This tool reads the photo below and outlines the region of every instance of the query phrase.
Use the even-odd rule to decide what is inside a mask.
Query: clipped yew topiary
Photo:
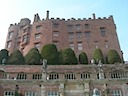
[[[88,60],[87,56],[85,52],[81,52],[79,55],[79,60],[80,64],[88,64]]]
[[[33,65],[35,64],[38,65],[40,64],[41,56],[37,48],[33,48],[29,50],[29,51],[25,56],[25,60],[26,64]]]
[[[14,50],[16,51],[13,51],[9,57],[8,62],[8,64],[13,65],[20,65],[25,64],[25,60],[22,54],[19,50]]]
[[[100,62],[99,61],[99,60],[103,61],[101,62],[104,63],[104,59],[103,54],[101,50],[102,49],[96,48],[98,49],[95,49],[92,57],[95,59],[96,63]]]
[[[5,59],[4,63],[7,64],[6,63],[9,57],[8,50],[4,49],[3,48],[0,52],[0,64],[2,64],[3,63],[3,59]]]
[[[59,63],[59,53],[55,45],[53,44],[47,44],[43,46],[41,52],[42,59],[43,58],[47,60],[47,64],[51,65],[55,65]]]
[[[121,63],[121,59],[119,55],[116,50],[112,49],[110,49],[107,56],[107,61],[109,64],[120,63]]]
[[[73,50],[70,48],[66,48],[68,49],[64,49],[59,52],[61,54],[59,56],[60,64],[69,65],[73,64],[77,64],[78,62],[78,61]]]

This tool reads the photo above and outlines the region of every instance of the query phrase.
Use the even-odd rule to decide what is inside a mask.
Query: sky
[[[108,17],[111,15],[113,15],[115,24],[116,24],[118,37],[121,49],[123,51],[124,55],[124,60],[127,61],[128,61],[128,40],[127,42],[128,36],[128,7],[127,9],[128,0],[0,0],[0,42],[1,42],[0,46],[0,50],[5,48],[5,44],[9,26],[12,24],[19,23],[21,18],[29,18],[33,23],[34,15],[34,14],[38,13],[41,19],[45,18],[46,16],[46,11],[49,10],[50,12],[50,19],[51,17],[58,18],[56,17],[62,18],[69,19],[73,17],[76,18],[87,18],[92,17],[92,14],[95,13],[96,17],[96,18],[101,17]]]

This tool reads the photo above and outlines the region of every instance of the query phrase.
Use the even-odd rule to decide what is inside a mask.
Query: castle
[[[41,65],[0,65],[0,96],[20,96],[17,93],[21,96],[128,96],[128,65],[119,63],[115,64],[103,64],[100,61],[97,66],[97,64],[92,64],[84,65],[80,64],[74,65],[47,65],[47,62],[42,62],[44,63]],[[17,24],[11,24],[9,28],[5,47],[10,53],[15,50],[18,49],[25,55],[31,48],[35,47],[40,50],[43,45],[50,43],[54,43],[59,50],[63,48],[72,48],[77,55],[81,52],[85,51],[87,54],[90,61],[92,58],[92,51],[97,48],[101,49],[106,58],[107,53],[109,49],[115,49],[119,54],[122,58],[122,53],[120,47],[116,31],[116,27],[112,16],[108,17],[100,18],[96,19],[95,14],[93,14],[93,18],[85,19],[87,18],[81,19],[77,19],[72,18],[67,20],[58,18],[56,19],[53,18],[49,19],[49,12],[47,10],[46,19],[41,20],[38,14],[35,13],[33,25],[28,18],[21,19],[21,21]]]
[[[46,44],[50,43],[54,43],[57,47],[58,50],[65,48],[72,48],[77,55],[82,52],[85,52],[87,55],[89,60],[91,60],[93,51],[97,48],[99,48],[102,50],[104,57],[104,59],[107,55],[109,49],[114,49],[117,51],[121,58],[122,58],[122,54],[119,43],[118,38],[116,31],[116,26],[113,19],[113,16],[101,18],[96,19],[95,14],[93,14],[93,18],[91,18],[85,19],[87,18],[80,19],[80,18],[76,20],[77,19],[72,18],[67,20],[58,18],[56,19],[53,18],[49,19],[49,11],[47,11],[46,18],[46,19],[41,20],[38,14],[35,14],[33,23],[31,25],[31,21],[27,18],[22,18],[18,24],[10,24],[6,41],[6,43],[5,47],[10,53],[15,50],[18,49],[23,53],[23,55],[27,54],[27,53],[31,48],[35,47],[39,49],[39,50]]]

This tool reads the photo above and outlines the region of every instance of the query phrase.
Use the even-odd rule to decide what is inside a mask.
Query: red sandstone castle
[[[113,17],[111,16],[107,18],[106,17],[100,18],[96,18],[94,13],[92,18],[85,19],[87,18],[80,19],[80,18],[76,20],[77,19],[72,18],[67,20],[58,18],[56,19],[53,18],[49,19],[49,11],[47,11],[46,19],[41,20],[38,14],[35,14],[33,23],[31,25],[31,21],[27,18],[22,18],[18,24],[11,24],[9,28],[7,37],[6,41],[6,45],[5,48],[9,50],[11,52],[14,50],[18,49],[25,55],[31,48],[36,47],[39,49],[41,49],[43,45],[50,43],[54,43],[57,47],[59,51],[60,49],[65,48],[69,48],[69,47],[73,49],[77,55],[82,51],[86,52],[87,55],[90,61],[91,57],[92,59],[92,54],[95,49],[96,48],[100,48],[102,51],[105,57],[106,57],[107,54],[109,49],[115,49],[119,54],[122,58],[122,55],[118,39],[116,31],[116,26],[114,22]]]
[[[75,65],[53,65],[43,66],[47,64],[39,65],[4,65],[0,64],[0,96],[16,96],[16,91],[22,96],[128,96],[128,64],[103,64],[103,65],[99,63],[98,65],[94,64],[82,65],[81,64]],[[18,49],[25,55],[31,48],[36,47],[40,50],[42,46],[48,43],[54,43],[57,47],[59,49],[70,47],[74,50],[77,55],[82,51],[87,53],[89,59],[93,58],[92,57],[92,51],[96,48],[100,48],[105,56],[106,56],[109,49],[114,49],[118,52],[120,56],[122,56],[120,48],[116,31],[116,27],[112,16],[108,18],[100,18],[96,19],[95,15],[93,13],[93,18],[85,19],[81,19],[75,20],[74,18],[66,20],[57,18],[58,19],[53,18],[49,19],[49,12],[47,11],[46,19],[41,20],[37,13],[34,17],[34,21],[32,25],[29,19],[25,18],[21,20],[18,24],[13,25],[13,24],[10,25],[8,34],[5,48],[11,52],[14,50]]]

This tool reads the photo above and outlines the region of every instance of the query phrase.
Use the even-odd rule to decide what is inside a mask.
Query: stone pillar
[[[47,80],[47,75],[44,71],[42,74],[42,80],[45,81]]]
[[[89,96],[90,89],[89,88],[89,84],[90,83],[86,82],[84,84],[84,89],[85,95],[83,96]]]
[[[6,79],[9,79],[10,75],[8,72],[7,75]]]
[[[65,96],[64,91],[64,83],[60,83],[59,88],[59,96]]]
[[[43,85],[41,85],[41,96],[46,96],[45,86]]]

